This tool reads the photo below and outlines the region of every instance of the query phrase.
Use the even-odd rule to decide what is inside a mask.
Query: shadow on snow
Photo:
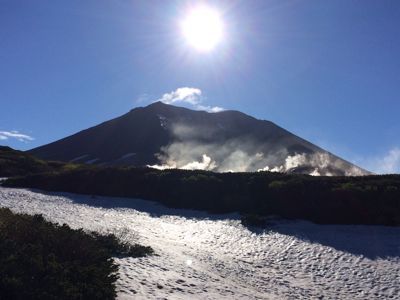
[[[365,225],[320,225],[305,221],[298,221],[278,220],[263,228],[255,227],[244,227],[256,234],[262,234],[271,231],[286,235],[293,236],[302,240],[311,242],[334,248],[334,249],[356,255],[360,255],[372,259],[391,257],[400,257],[400,227],[379,226]],[[153,217],[159,217],[167,215],[183,217],[188,219],[211,220],[240,220],[240,215],[236,213],[226,214],[212,214],[202,211],[183,209],[170,208],[156,202],[147,200],[96,196],[84,195],[56,192],[47,192],[31,189],[35,192],[53,196],[61,196],[66,198],[77,204],[79,204],[108,209],[132,209],[148,214]]]

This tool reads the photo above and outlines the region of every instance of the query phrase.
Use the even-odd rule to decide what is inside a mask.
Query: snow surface
[[[317,225],[306,222],[280,221],[266,230],[249,230],[241,225],[237,215],[213,215],[187,210],[169,209],[150,201],[131,199],[96,197],[59,193],[48,193],[18,189],[0,188],[0,206],[9,207],[14,211],[32,214],[41,213],[49,220],[67,224],[74,228],[82,228],[104,232],[113,232],[122,237],[152,246],[157,255],[144,258],[115,258],[120,267],[117,284],[119,299],[330,299],[400,299],[400,228],[373,226],[349,226]]]

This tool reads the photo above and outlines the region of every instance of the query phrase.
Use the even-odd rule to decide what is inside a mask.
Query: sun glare
[[[188,12],[181,24],[182,32],[185,38],[189,45],[200,51],[207,52],[212,50],[221,41],[223,34],[223,23],[219,13],[215,10],[209,7],[203,6],[195,8]]]

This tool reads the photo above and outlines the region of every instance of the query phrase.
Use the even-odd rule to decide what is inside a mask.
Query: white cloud
[[[214,107],[208,106],[198,105],[196,108],[200,110],[205,110],[205,111],[214,113],[224,111],[225,109],[221,107],[216,106]]]
[[[388,154],[383,158],[382,165],[382,170],[386,173],[399,173],[400,171],[400,148],[397,148],[390,150]]]
[[[299,167],[306,166],[314,169],[308,175],[317,176],[331,176],[335,175],[328,171],[330,166],[336,169],[343,170],[346,176],[361,176],[366,175],[365,171],[355,166],[350,167],[340,159],[334,157],[327,153],[320,153],[318,152],[313,154],[300,154],[290,155],[286,157],[284,164],[277,166],[273,167],[267,166],[261,169],[258,169],[258,171],[285,172],[289,172]]]
[[[19,141],[23,142],[30,141],[34,140],[34,138],[28,135],[20,133],[17,131],[0,131],[0,140],[16,139]]]
[[[354,162],[377,174],[400,174],[400,147],[394,147],[385,153],[378,155],[354,159]]]
[[[210,157],[205,154],[203,154],[202,157],[202,161],[194,161],[187,164],[181,167],[182,169],[193,170],[212,170],[216,168],[216,164]]]
[[[217,166],[215,162],[210,157],[205,154],[203,154],[201,160],[199,161],[195,160],[185,164],[182,164],[182,162],[171,160],[167,161],[165,164],[159,165],[147,165],[148,167],[157,169],[161,170],[170,169],[174,169],[176,168],[190,170],[210,170],[208,171],[214,170]]]
[[[371,166],[371,169],[377,173],[382,174],[389,174],[400,173],[400,148],[396,147],[387,152],[383,157],[370,159],[366,164]]]
[[[157,100],[163,102],[167,104],[172,104],[181,102],[189,104],[198,110],[204,110],[210,112],[219,112],[225,110],[221,107],[215,106],[216,107],[202,105],[203,99],[202,92],[199,88],[185,87],[181,87],[169,93],[165,93],[162,97]]]
[[[154,165],[147,165],[147,167],[156,169],[160,170],[173,169],[177,168],[176,165],[170,165],[166,164],[160,165],[156,164]]]
[[[159,99],[156,101],[161,101],[167,104],[172,104],[178,102],[185,102],[190,104],[195,105],[199,104],[201,102],[201,98],[202,92],[200,89],[196,88],[185,87],[181,87],[169,93],[166,93]]]
[[[138,103],[143,103],[149,101],[150,95],[149,95],[145,93],[141,94],[140,94],[135,101],[135,103],[140,104]]]

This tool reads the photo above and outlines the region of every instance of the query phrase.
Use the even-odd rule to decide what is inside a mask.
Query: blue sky
[[[300,136],[366,168],[379,172],[400,172],[400,2],[396,0],[369,1],[336,0],[328,1],[311,0],[305,1],[231,0],[211,2],[221,13],[225,26],[225,37],[217,47],[208,53],[199,52],[187,46],[183,40],[179,25],[188,7],[199,1],[185,1],[71,0],[67,1],[41,0],[32,1],[0,0],[0,143],[25,150],[53,141],[124,113],[137,106],[144,106],[181,87],[191,87],[201,91],[201,106],[240,110],[257,118],[270,120]],[[190,103],[176,104],[190,107]]]

